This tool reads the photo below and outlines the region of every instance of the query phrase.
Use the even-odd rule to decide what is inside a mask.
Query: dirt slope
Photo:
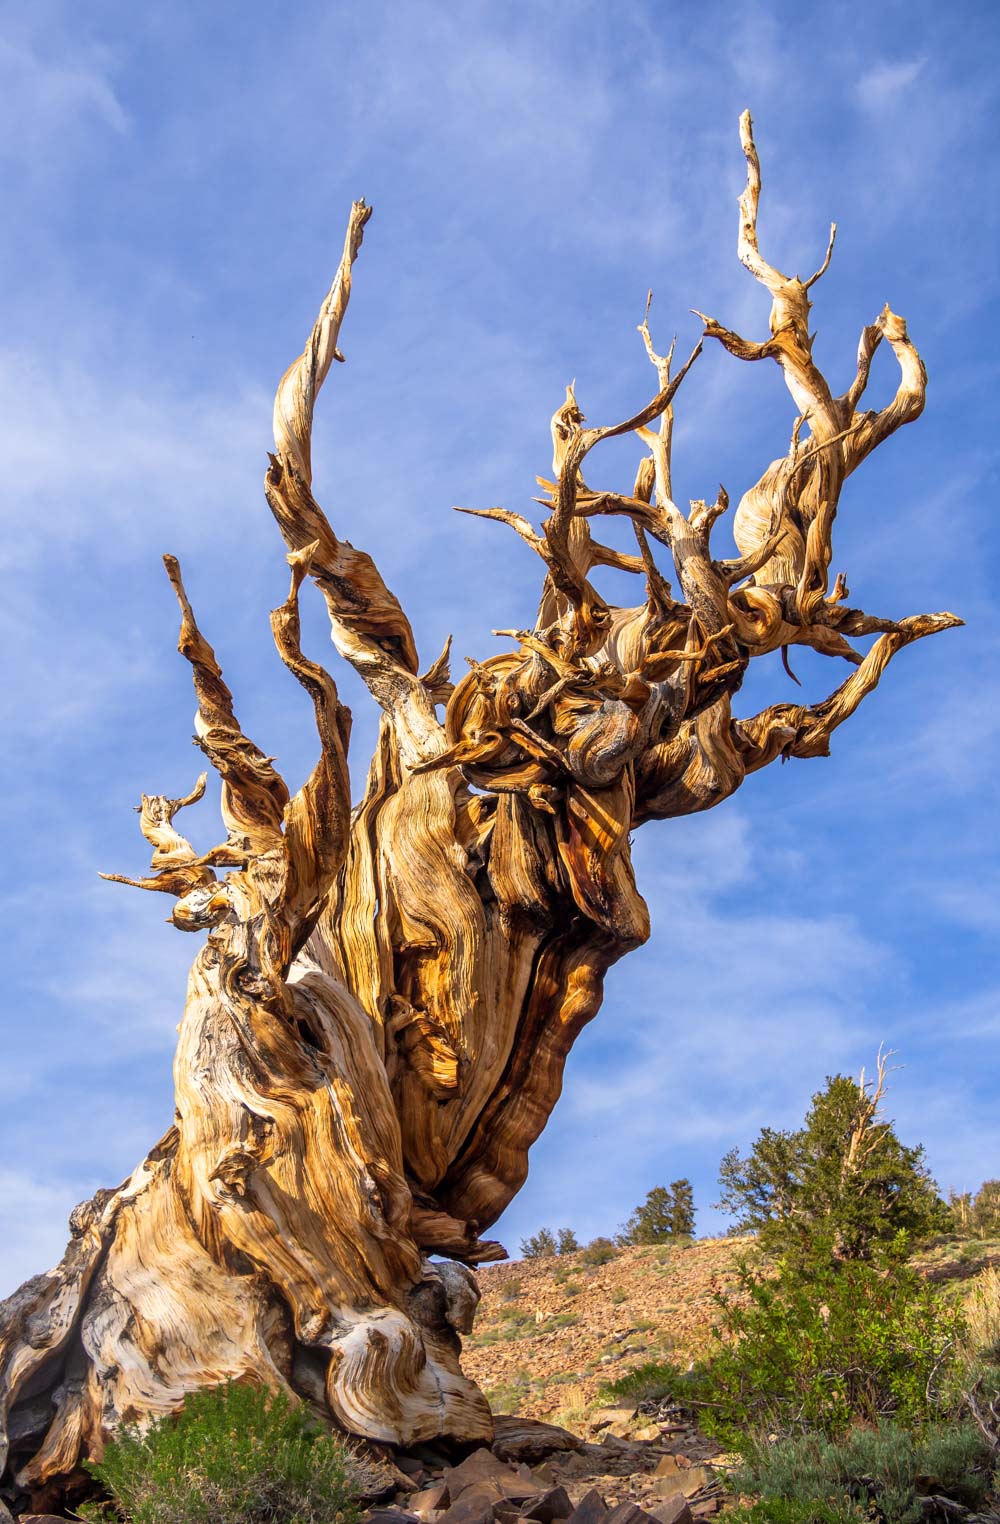
[[[606,1264],[588,1264],[588,1252],[484,1267],[478,1274],[483,1295],[473,1335],[466,1340],[462,1366],[484,1388],[495,1409],[573,1424],[593,1402],[600,1386],[647,1362],[670,1358],[686,1362],[706,1346],[716,1311],[712,1292],[732,1286],[737,1256],[753,1252],[752,1239],[726,1238],[681,1245],[621,1249]]]

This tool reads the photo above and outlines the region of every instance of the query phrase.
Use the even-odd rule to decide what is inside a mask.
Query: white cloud
[[[5,540],[2,553],[9,567],[76,543],[100,541],[106,556],[129,557],[149,538],[149,522],[154,516],[173,533],[211,543],[233,534],[230,514],[222,525],[220,507],[253,492],[258,502],[270,433],[270,396],[262,389],[251,388],[227,374],[225,392],[181,392],[159,380],[154,369],[131,371],[126,365],[84,361],[90,339],[82,331],[63,335],[64,352],[46,364],[27,350],[0,349],[0,410],[5,422],[5,462],[18,491],[20,533]],[[250,533],[270,527],[264,506],[249,522]]]
[[[50,32],[45,57],[28,43],[18,43],[8,37],[0,40],[0,121],[5,129],[0,133],[0,155],[5,157],[51,145],[59,135],[71,135],[95,122],[119,135],[129,129],[129,120],[111,81],[112,55],[107,48],[90,47],[71,57],[52,56]]]
[[[70,1212],[81,1198],[70,1185],[40,1178],[21,1170],[0,1166],[0,1300],[23,1281],[50,1268],[60,1261],[70,1236],[66,1224]]]
[[[883,60],[866,71],[856,83],[856,97],[863,108],[869,111],[878,112],[890,107],[894,108],[905,93],[916,81],[923,71],[926,60],[922,57],[894,61]]]

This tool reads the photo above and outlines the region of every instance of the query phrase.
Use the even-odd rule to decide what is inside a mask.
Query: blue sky
[[[548,419],[571,378],[591,422],[623,418],[650,395],[652,376],[635,329],[652,286],[654,333],[687,350],[699,332],[694,306],[755,337],[766,331],[768,301],[735,259],[739,111],[752,110],[764,168],[761,246],[776,265],[806,274],[820,264],[831,217],[841,225],[832,269],[816,291],[817,352],[838,391],[848,384],[858,333],[887,300],[906,317],[931,374],[927,411],[852,477],[843,498],[834,568],[848,570],[854,603],[888,615],[952,608],[968,626],[906,650],[824,760],[770,768],[715,813],[642,828],[634,855],[653,918],[652,942],[610,973],[604,1010],[573,1051],[564,1096],[500,1231],[510,1248],[542,1222],[590,1235],[614,1229],[652,1185],[688,1174],[708,1232],[719,1157],[767,1124],[793,1125],[827,1073],[871,1063],[880,1040],[900,1050],[890,1107],[907,1141],[923,1141],[941,1186],[968,1187],[999,1173],[996,774],[998,715],[995,561],[998,25],[992,4],[873,4],[860,27],[856,5],[573,3],[197,3],[34,2],[0,10],[0,166],[4,187],[0,393],[6,440],[3,628],[5,1016],[0,1061],[0,1292],[59,1257],[72,1204],[126,1174],[171,1119],[171,1052],[194,944],[163,923],[166,902],[99,881],[97,871],[141,871],[147,858],[132,809],[141,791],[184,793],[196,774],[188,675],[174,648],[177,615],[158,557],[176,552],[248,729],[297,787],[314,759],[310,717],[271,649],[266,614],[285,594],[283,550],[260,491],[275,382],[300,347],[335,266],[352,197],[374,203],[337,370],[319,406],[315,487],[337,531],[369,550],[408,611],[428,662],[453,631],[458,656],[491,654],[491,628],[530,623],[539,587],[536,560],[504,529],[450,513],[452,503],[525,509],[549,462]],[[793,412],[775,367],[741,365],[718,350],[705,353],[679,396],[674,485],[680,498],[740,493],[786,445]],[[351,674],[333,667],[355,712],[354,778],[364,775],[376,717]],[[797,692],[770,657],[740,695],[744,713]],[[605,485],[629,484],[635,451],[616,441],[591,473]],[[841,680],[830,661],[797,660],[813,698]],[[334,664],[317,598],[308,610],[308,647]],[[197,841],[215,840],[214,797],[189,817]],[[872,405],[895,387],[890,356],[878,355]]]

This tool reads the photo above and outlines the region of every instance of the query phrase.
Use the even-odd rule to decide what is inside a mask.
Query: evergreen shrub
[[[358,1524],[357,1477],[347,1441],[318,1423],[303,1406],[296,1404],[286,1395],[243,1384],[233,1383],[191,1394],[180,1411],[153,1424],[146,1432],[125,1428],[108,1443],[103,1459],[88,1468],[110,1496],[111,1503],[84,1505],[80,1512],[92,1519],[126,1518],[132,1524],[305,1524]]]

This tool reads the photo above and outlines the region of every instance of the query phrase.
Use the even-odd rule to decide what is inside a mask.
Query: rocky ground
[[[714,1310],[713,1293],[733,1286],[737,1254],[753,1251],[752,1241],[729,1238],[682,1245],[615,1250],[604,1262],[589,1249],[565,1256],[487,1266],[478,1271],[482,1297],[473,1335],[464,1340],[463,1367],[485,1390],[498,1417],[495,1444],[465,1457],[427,1446],[394,1458],[385,1477],[374,1473],[370,1495],[372,1524],[512,1524],[516,1518],[547,1524],[683,1524],[713,1516],[724,1507],[727,1459],[669,1404],[627,1402],[604,1390],[608,1383],[650,1361],[692,1358],[709,1343]]]
[[[753,1239],[727,1238],[667,1246],[618,1249],[602,1262],[591,1252],[484,1267],[479,1273],[482,1298],[473,1335],[464,1341],[463,1366],[487,1393],[498,1419],[494,1446],[466,1453],[461,1447],[421,1446],[406,1454],[371,1445],[362,1457],[367,1524],[635,1524],[692,1524],[724,1512],[733,1498],[726,1481],[735,1457],[724,1455],[668,1402],[639,1402],[616,1396],[609,1386],[645,1364],[669,1359],[684,1363],[708,1348],[717,1309],[713,1296],[734,1290],[738,1258],[755,1254]],[[943,1240],[918,1261],[923,1272],[965,1301],[983,1270],[1000,1264],[1000,1242],[965,1244]],[[29,1524],[65,1524],[44,1516],[31,1516]]]
[[[713,1516],[725,1507],[725,1457],[678,1418],[674,1410],[641,1414],[634,1404],[607,1412],[592,1424],[588,1440],[535,1419],[505,1415],[496,1417],[496,1436],[492,1449],[480,1448],[462,1458],[427,1445],[372,1466],[368,1524],[515,1524],[515,1519],[535,1524],[690,1524]]]
[[[724,1238],[674,1246],[638,1247],[619,1250],[604,1264],[589,1263],[587,1249],[577,1254],[487,1266],[478,1272],[482,1298],[473,1335],[464,1341],[463,1367],[487,1393],[495,1410],[557,1421],[575,1430],[584,1424],[602,1386],[645,1363],[669,1359],[686,1362],[705,1349],[716,1312],[712,1293],[733,1287],[737,1255],[753,1253],[752,1239]]]

